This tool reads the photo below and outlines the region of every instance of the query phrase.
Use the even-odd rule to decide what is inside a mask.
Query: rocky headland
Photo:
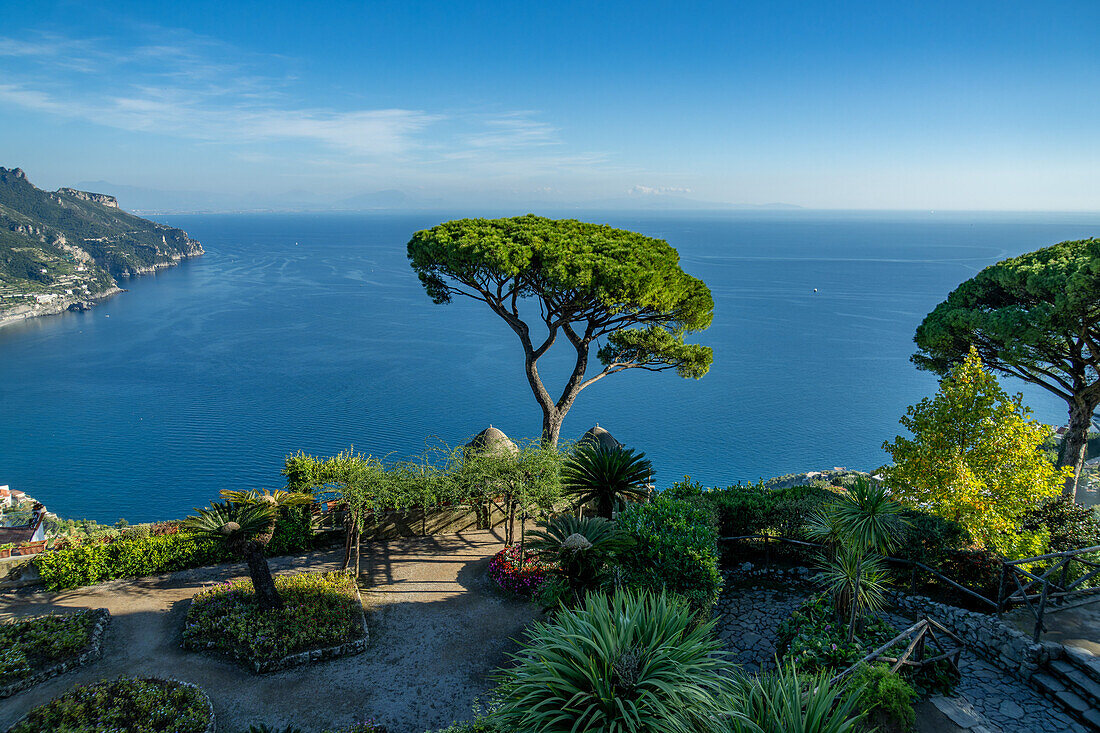
[[[202,246],[182,230],[137,217],[121,209],[115,196],[62,187],[55,191],[44,191],[31,184],[21,169],[0,168],[0,327],[37,316],[89,309],[102,300],[123,291],[120,281],[178,264],[181,260],[203,254]]]

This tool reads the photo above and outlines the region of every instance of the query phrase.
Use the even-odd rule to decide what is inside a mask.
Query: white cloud
[[[265,151],[241,150],[241,146],[288,142],[314,147],[297,153],[317,157],[323,149],[343,155],[345,166],[380,158],[430,166],[451,160],[485,169],[519,164],[535,172],[557,165],[580,166],[597,164],[603,156],[581,153],[549,155],[543,151],[552,146],[563,146],[558,129],[530,111],[450,112],[395,107],[340,109],[304,104],[294,90],[294,74],[284,70],[292,63],[276,55],[254,56],[218,41],[179,31],[157,29],[158,44],[128,47],[101,39],[72,39],[44,33],[21,39],[0,38],[0,102],[39,112],[120,129],[235,146],[234,156]]]
[[[635,185],[628,190],[629,195],[640,195],[645,196],[675,194],[691,194],[694,190],[684,187],[655,187],[640,185]]]

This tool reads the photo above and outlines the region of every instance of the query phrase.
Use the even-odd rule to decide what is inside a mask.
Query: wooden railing
[[[908,559],[886,556],[885,559],[892,564],[903,565],[915,570],[923,570],[950,587],[966,595],[976,601],[995,610],[1000,610],[997,602],[987,598],[967,588],[936,570],[922,563]],[[826,548],[823,544],[766,534],[719,538],[723,541],[750,540],[763,540],[765,547],[765,556],[769,556],[769,542],[774,541],[781,543],[820,549]]]
[[[1002,613],[1017,604],[1024,604],[1035,620],[1033,638],[1037,643],[1046,627],[1044,621],[1045,615],[1100,601],[1100,562],[1083,557],[1100,551],[1099,545],[1076,550],[1054,553],[1011,561],[1003,560],[999,592],[996,600],[987,598],[926,565],[906,558],[885,557],[888,562],[927,572],[941,582],[997,613]],[[770,557],[770,543],[774,542],[817,549],[825,548],[823,544],[766,534],[722,537],[721,541],[755,540],[764,542],[766,557]],[[1039,576],[1022,566],[1052,560],[1057,560]],[[1077,563],[1088,569],[1080,577],[1070,580],[1072,563]],[[1069,598],[1096,594],[1096,597],[1069,604],[1065,603]]]
[[[1035,620],[1033,639],[1037,643],[1046,627],[1044,621],[1046,614],[1067,610],[1100,601],[1100,597],[1090,598],[1070,604],[1065,603],[1068,599],[1100,593],[1100,563],[1084,559],[1084,555],[1100,552],[1100,545],[1076,550],[1054,553],[1012,561],[1005,561],[1002,566],[998,605],[998,610],[1006,610],[1015,604],[1023,604]],[[1039,576],[1021,566],[1046,561],[1055,561]],[[1070,581],[1071,568],[1075,562],[1086,568],[1084,574]]]
[[[919,670],[934,663],[945,660],[959,672],[959,659],[964,649],[964,642],[946,627],[932,619],[924,618],[907,629],[834,677],[832,681],[837,682],[864,664],[881,661],[891,664],[890,672],[895,672],[904,665]],[[888,650],[905,640],[909,642],[904,650],[897,657],[887,655]],[[929,647],[935,647],[933,656],[928,656]]]

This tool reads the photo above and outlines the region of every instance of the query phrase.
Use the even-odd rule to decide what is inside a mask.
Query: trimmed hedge
[[[34,564],[46,586],[52,590],[68,589],[119,578],[136,577],[212,565],[236,559],[219,541],[199,537],[187,530],[172,534],[151,536],[125,535],[113,541],[72,546],[41,554],[35,558]],[[277,523],[273,537],[267,548],[267,555],[278,555],[310,549],[312,539],[307,506],[298,511],[286,510]]]
[[[698,614],[708,614],[716,602],[722,581],[718,565],[718,534],[713,508],[700,500],[680,499],[659,494],[651,502],[633,505],[617,517],[617,527],[634,539],[632,549],[618,560],[625,582],[632,587],[658,592],[663,589],[684,597]]]

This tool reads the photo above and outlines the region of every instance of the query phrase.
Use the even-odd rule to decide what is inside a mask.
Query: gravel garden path
[[[960,661],[962,676],[953,698],[940,698],[918,704],[918,731],[938,732],[969,731],[973,733],[1060,733],[1067,731],[1086,733],[1086,729],[1069,718],[1027,684],[1003,672],[969,651],[964,653]],[[777,582],[737,584],[729,580],[715,610],[718,621],[716,631],[736,662],[748,673],[774,669],[776,628],[813,590],[808,584],[795,578]],[[901,631],[916,619],[887,613],[887,620]]]
[[[5,730],[31,708],[78,684],[127,675],[156,675],[196,683],[206,691],[214,703],[219,733],[239,733],[255,722],[282,726],[292,723],[312,732],[373,717],[392,733],[419,733],[471,717],[471,703],[491,686],[488,676],[516,646],[512,641],[535,616],[534,606],[496,594],[485,574],[490,557],[503,546],[500,535],[490,532],[470,532],[459,535],[438,535],[364,545],[362,584],[371,637],[366,653],[262,676],[252,674],[231,662],[180,649],[180,629],[190,599],[204,584],[247,575],[243,565],[233,564],[99,585],[60,593],[26,589],[0,594],[0,619],[74,608],[108,607],[113,616],[101,660],[0,702],[0,730]],[[339,552],[318,552],[296,557],[274,559],[271,563],[274,572],[338,569]]]

